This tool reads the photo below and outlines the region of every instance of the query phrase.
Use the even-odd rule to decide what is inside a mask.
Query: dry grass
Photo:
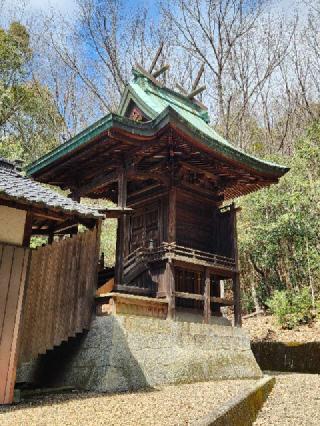
[[[302,325],[292,330],[284,330],[279,326],[278,326],[274,317],[270,315],[260,316],[249,318],[243,320],[243,327],[249,332],[251,340],[263,340],[276,341],[286,343],[293,342],[293,341],[302,343],[318,341],[320,340],[320,322],[315,322],[309,325]]]

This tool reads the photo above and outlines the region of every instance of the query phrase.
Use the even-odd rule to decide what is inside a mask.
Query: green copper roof
[[[117,114],[110,114],[104,117],[65,143],[30,165],[26,170],[29,175],[40,173],[42,169],[74,150],[87,144],[94,138],[102,134],[113,127],[121,128],[134,134],[150,136],[170,122],[181,128],[204,145],[227,159],[240,162],[250,168],[264,174],[278,177],[287,172],[289,168],[261,160],[240,150],[220,136],[208,123],[209,119],[207,110],[185,96],[165,87],[160,87],[138,71],[134,69],[134,81],[126,86]],[[124,116],[130,103],[134,102],[148,117],[151,121],[143,122],[132,121]]]

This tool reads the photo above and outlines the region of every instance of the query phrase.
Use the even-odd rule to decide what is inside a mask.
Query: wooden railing
[[[175,243],[168,243],[164,242],[157,247],[152,249],[141,247],[138,248],[128,255],[124,260],[124,276],[137,267],[137,265],[143,262],[148,263],[170,258],[176,260],[177,260],[206,267],[214,267],[234,271],[236,266],[234,259],[223,256],[178,245]]]
[[[209,267],[219,267],[232,270],[235,268],[235,261],[231,258],[203,251],[198,250],[191,248],[178,245],[174,243],[162,243],[162,245],[165,249],[167,254],[177,260],[180,260]]]
[[[205,295],[203,294],[189,293],[185,292],[181,292],[175,291],[174,294],[175,297],[185,299],[189,299],[199,301],[204,301],[205,299]],[[211,302],[226,306],[232,306],[235,304],[234,303],[233,299],[222,298],[218,297],[210,297],[210,302]]]

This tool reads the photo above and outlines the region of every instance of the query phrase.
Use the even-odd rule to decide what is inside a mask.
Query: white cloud
[[[75,0],[4,0],[4,11],[11,15],[21,15],[21,13],[25,13],[27,15],[34,13],[55,11],[56,12],[71,16],[75,13],[76,8],[76,4]]]
[[[44,11],[48,9],[53,9],[62,12],[66,12],[71,13],[73,12],[75,8],[75,4],[74,0],[29,0],[28,3],[30,8]]]

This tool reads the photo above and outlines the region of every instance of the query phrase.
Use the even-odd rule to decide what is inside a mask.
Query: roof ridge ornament
[[[197,75],[193,83],[191,92],[189,92],[181,85],[177,83],[176,86],[181,93],[189,99],[192,100],[199,94],[206,90],[206,85],[201,85],[203,86],[198,87],[199,83],[204,71],[205,64],[203,63],[202,63],[199,70]]]
[[[158,70],[154,70],[155,67],[160,56],[164,46],[164,42],[161,42],[161,43],[151,64],[149,70],[147,70],[142,66],[138,63],[135,64],[135,68],[142,74],[148,78],[156,85],[163,88],[163,84],[156,79],[162,74],[169,70],[170,66],[169,64],[162,65]]]

